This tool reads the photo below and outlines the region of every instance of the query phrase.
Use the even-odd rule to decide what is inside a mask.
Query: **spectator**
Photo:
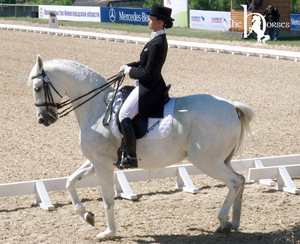
[[[264,2],[266,1],[262,0],[254,0],[254,10],[263,9],[264,6]]]
[[[273,36],[275,41],[277,41],[279,36],[280,22],[280,16],[279,12],[277,8],[272,6],[273,5],[269,5],[265,11],[264,14],[265,20],[266,18],[267,25],[269,32],[270,40],[273,40]],[[275,37],[274,34],[274,29],[275,31]]]
[[[247,0],[247,10],[252,10],[252,0]]]

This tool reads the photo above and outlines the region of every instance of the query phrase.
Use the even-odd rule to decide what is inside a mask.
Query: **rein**
[[[113,98],[114,98],[116,94],[118,89],[122,83],[125,77],[124,73],[123,72],[119,72],[118,74],[111,77],[107,79],[107,83],[84,94],[73,100],[67,99],[69,100],[64,101],[61,103],[54,103],[53,95],[52,94],[50,88],[50,86],[61,99],[63,97],[52,84],[49,78],[46,74],[44,70],[42,70],[42,72],[32,77],[32,79],[34,79],[42,76],[43,78],[43,85],[45,97],[45,102],[39,104],[35,103],[35,106],[39,107],[42,106],[46,106],[46,110],[48,114],[49,110],[49,107],[53,107],[58,109],[62,109],[62,108],[66,107],[64,110],[58,113],[58,114],[60,118],[65,116],[76,109],[92,99],[105,90],[111,85],[114,85],[114,90],[115,90]],[[86,97],[95,92],[97,92],[82,102],[78,105],[74,107],[72,107],[72,103]],[[108,110],[111,110],[112,105],[111,102],[108,106],[105,114],[107,114]],[[111,114],[113,112],[110,112],[110,116]]]

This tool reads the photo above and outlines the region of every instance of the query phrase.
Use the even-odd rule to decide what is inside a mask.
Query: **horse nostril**
[[[39,118],[38,121],[39,124],[43,124],[44,123],[44,119],[43,118]]]

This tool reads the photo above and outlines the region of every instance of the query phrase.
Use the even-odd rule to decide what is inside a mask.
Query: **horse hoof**
[[[95,222],[95,218],[93,213],[89,212],[85,213],[84,217],[86,222],[93,226],[94,228]]]
[[[232,228],[232,230],[236,232],[239,232],[239,226],[235,226],[233,223]]]
[[[230,236],[232,228],[232,224],[228,222],[229,223],[226,223],[225,227],[223,229],[224,234],[228,237]]]
[[[216,229],[215,233],[223,233],[223,231],[220,225],[217,230]]]
[[[95,241],[98,242],[104,241],[110,239],[112,239],[115,235],[115,231],[107,230],[105,231],[100,233],[96,236]]]
[[[219,233],[223,233],[228,237],[230,236],[232,228],[232,224],[230,222],[226,222],[224,226],[222,227],[223,226],[219,226],[217,230],[214,232]]]

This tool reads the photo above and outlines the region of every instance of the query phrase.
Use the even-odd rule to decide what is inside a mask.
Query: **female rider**
[[[154,5],[149,13],[148,26],[152,32],[151,39],[144,47],[140,55],[140,61],[130,63],[121,67],[120,70],[129,75],[129,77],[138,81],[136,86],[125,101],[120,111],[119,116],[127,157],[119,162],[115,162],[114,165],[120,168],[134,168],[138,166],[138,163],[136,153],[136,139],[135,132],[132,120],[138,113],[142,116],[149,117],[154,107],[163,107],[164,99],[164,95],[167,89],[163,78],[161,74],[161,71],[167,55],[168,46],[166,37],[165,28],[172,28],[174,19],[171,18],[172,9],[162,6]]]

